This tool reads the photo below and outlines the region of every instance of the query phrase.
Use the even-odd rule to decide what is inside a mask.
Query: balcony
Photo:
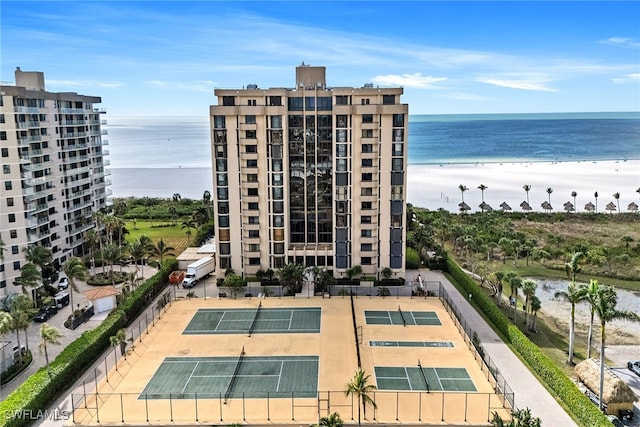
[[[60,108],[59,111],[60,113],[65,114],[84,114],[84,113],[89,111],[82,108]]]
[[[16,123],[16,127],[19,129],[25,129],[40,128],[40,122],[36,121],[28,121],[26,122],[20,122]]]
[[[83,208],[92,206],[92,202],[91,200],[87,200],[79,203],[68,204],[67,209],[68,212],[70,212],[78,210]]]
[[[65,126],[76,126],[85,125],[86,123],[87,122],[83,119],[78,119],[74,120],[60,120],[59,123],[60,125]]]
[[[14,112],[18,113],[37,114],[39,113],[39,108],[37,107],[16,106],[14,106],[14,107]]]
[[[33,202],[29,203],[26,203],[26,210],[28,214],[32,215],[36,215],[36,214],[47,210],[48,208],[48,204],[46,203],[38,203]]]
[[[38,142],[42,141],[42,137],[39,135],[29,135],[31,136],[23,137],[18,137],[18,143],[21,145],[25,145],[32,142]]]
[[[31,178],[25,178],[24,181],[26,185],[33,187],[37,185],[45,184],[49,179],[51,177],[45,176],[41,176],[43,177]]]
[[[66,144],[62,149],[63,152],[73,151],[77,150],[86,149],[90,148],[88,144],[84,143],[80,143],[76,142],[75,144]]]

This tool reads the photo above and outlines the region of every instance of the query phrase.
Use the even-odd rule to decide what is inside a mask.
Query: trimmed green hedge
[[[577,388],[576,384],[561,371],[554,362],[533,343],[514,325],[508,319],[489,296],[452,260],[448,258],[447,263],[449,272],[455,281],[463,288],[465,292],[472,295],[473,300],[500,332],[505,336],[520,355],[546,384],[564,403],[575,419],[582,425],[586,427],[607,427],[611,425],[606,416]]]
[[[50,364],[51,378],[47,375],[46,367],[42,367],[4,400],[0,404],[0,414],[4,414],[0,425],[9,427],[30,425],[32,421],[10,415],[30,412],[34,413],[49,407],[52,402],[76,380],[82,375],[87,366],[91,365],[110,345],[110,337],[116,334],[119,329],[125,327],[129,319],[133,320],[147,307],[149,302],[162,291],[168,282],[168,276],[177,266],[177,261],[173,259],[165,262],[161,270],[138,287],[124,303],[110,314],[101,324],[92,330],[83,332],[81,336],[66,347]]]

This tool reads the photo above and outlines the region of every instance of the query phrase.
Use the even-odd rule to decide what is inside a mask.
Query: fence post
[[[124,423],[124,412],[123,397],[122,393],[120,393],[120,397],[121,415],[121,422]]]
[[[195,421],[199,421],[198,418],[198,407],[197,392],[195,392]]]

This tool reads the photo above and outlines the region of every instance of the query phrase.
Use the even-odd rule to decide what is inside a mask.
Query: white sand
[[[568,201],[573,203],[572,190],[577,192],[576,203],[578,212],[583,212],[586,202],[596,203],[594,192],[598,191],[597,207],[599,212],[607,212],[604,207],[610,202],[617,203],[612,194],[620,193],[619,203],[621,212],[627,212],[627,205],[633,201],[640,206],[640,195],[636,191],[640,186],[640,160],[627,160],[627,161],[507,163],[446,164],[440,165],[410,165],[408,169],[408,202],[415,206],[435,210],[441,208],[453,212],[459,212],[458,205],[461,201],[461,192],[458,187],[462,184],[470,189],[464,192],[464,201],[475,211],[480,211],[482,193],[477,187],[482,184],[488,187],[484,192],[484,201],[497,210],[502,202],[507,202],[514,211],[522,211],[519,204],[527,199],[523,186],[527,184],[532,186],[529,192],[529,202],[534,211],[543,211],[541,203],[548,200],[547,188],[552,188],[551,203],[554,212],[564,212],[563,204]]]

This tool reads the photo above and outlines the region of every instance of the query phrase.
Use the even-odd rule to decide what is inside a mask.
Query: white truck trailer
[[[199,280],[208,275],[215,270],[215,259],[212,257],[205,257],[188,265],[185,276],[182,282],[182,288],[192,288]]]

